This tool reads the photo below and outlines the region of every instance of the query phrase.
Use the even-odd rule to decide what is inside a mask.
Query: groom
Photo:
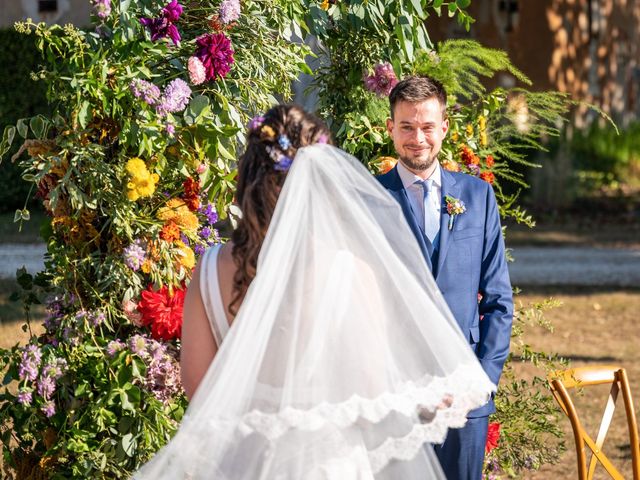
[[[397,200],[420,246],[424,258],[415,261],[425,261],[457,322],[490,379],[497,385],[508,353],[513,311],[512,291],[508,273],[498,210],[493,190],[489,184],[471,175],[446,171],[440,167],[437,157],[449,126],[446,111],[446,92],[439,82],[431,78],[412,76],[398,83],[389,95],[391,118],[387,120],[387,127],[400,160],[392,170],[377,179]],[[488,404],[470,413],[465,428],[450,430],[444,443],[434,447],[448,480],[481,480],[489,415],[496,410],[492,399]],[[466,210],[456,215],[447,214],[447,196],[464,202]]]

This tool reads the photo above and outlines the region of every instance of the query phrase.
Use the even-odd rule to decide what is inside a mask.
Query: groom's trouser
[[[466,425],[460,429],[450,429],[443,444],[434,446],[435,451],[448,480],[481,480],[483,467],[488,427],[488,417],[468,418]]]

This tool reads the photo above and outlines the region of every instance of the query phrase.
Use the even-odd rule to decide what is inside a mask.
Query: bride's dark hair
[[[289,104],[275,106],[268,111],[258,120],[253,120],[248,133],[246,150],[239,160],[236,200],[242,212],[242,216],[231,236],[233,243],[232,255],[237,269],[233,281],[233,294],[229,309],[232,316],[236,314],[250,284],[255,276],[258,256],[275,208],[277,200],[287,174],[286,161],[294,158],[298,148],[320,142],[329,143],[330,133],[325,123],[298,106]]]

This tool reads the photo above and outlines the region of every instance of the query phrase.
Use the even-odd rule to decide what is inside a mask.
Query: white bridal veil
[[[442,298],[397,203],[355,158],[329,145],[316,145],[300,149],[290,169],[260,254],[257,273],[234,322],[196,394],[174,439],[133,477],[137,479],[295,480],[328,479],[336,480],[445,478],[431,449],[424,442],[441,443],[448,428],[462,427],[468,411],[484,404],[495,387],[485,375]]]

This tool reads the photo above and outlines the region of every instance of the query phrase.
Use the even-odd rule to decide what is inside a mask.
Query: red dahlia
[[[488,453],[492,450],[498,446],[500,435],[500,429],[501,425],[497,422],[491,422],[488,427],[488,431],[486,443],[485,448],[486,453]]]
[[[183,313],[183,308],[185,293],[185,288],[174,288],[172,295],[166,285],[156,292],[151,284],[141,294],[141,299],[138,305],[138,310],[142,316],[142,324],[146,326],[151,326],[151,334],[154,339],[161,339],[166,341],[180,337]]]

